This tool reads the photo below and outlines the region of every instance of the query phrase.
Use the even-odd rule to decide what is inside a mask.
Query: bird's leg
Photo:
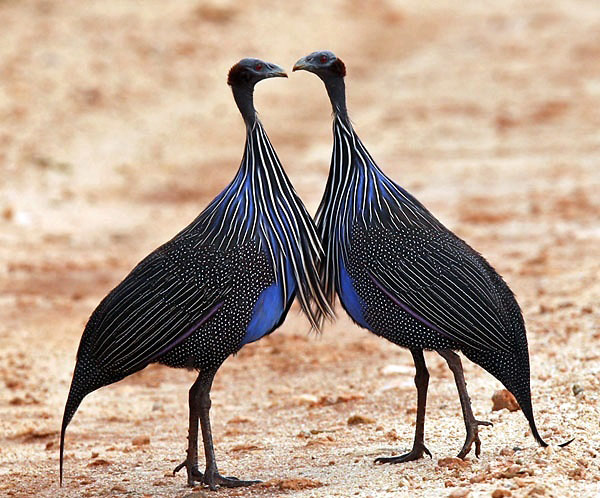
[[[209,415],[211,405],[210,392],[215,372],[211,375],[207,375],[201,380],[198,400],[199,416],[205,452],[206,466],[202,481],[205,484],[212,490],[216,490],[218,485],[224,487],[240,487],[252,485],[261,482],[256,480],[250,481],[241,480],[235,477],[229,477],[221,476],[218,471],[214,450],[212,434]]]
[[[494,425],[490,422],[476,420],[472,411],[470,399],[467,390],[461,361],[459,355],[450,350],[441,350],[437,352],[446,360],[448,365],[454,376],[462,409],[467,435],[463,447],[457,456],[463,460],[471,449],[473,443],[475,443],[475,454],[479,458],[481,443],[478,433],[478,426],[489,426]]]
[[[203,481],[203,474],[198,470],[198,419],[199,415],[198,406],[198,400],[202,382],[202,374],[200,374],[189,391],[189,421],[188,444],[186,459],[173,470],[173,475],[185,467],[187,472],[188,482],[188,486],[194,486],[196,481]]]
[[[412,450],[408,453],[395,457],[381,457],[376,459],[374,463],[388,463],[392,464],[411,461],[419,459],[425,454],[432,456],[430,452],[424,445],[424,426],[426,407],[426,402],[429,376],[422,350],[410,350],[413,356],[416,372],[414,380],[417,390],[417,413],[415,434],[413,446]]]

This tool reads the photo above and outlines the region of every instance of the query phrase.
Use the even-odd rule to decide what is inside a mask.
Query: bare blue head
[[[314,73],[324,82],[335,114],[347,120],[348,120],[346,107],[344,78],[346,74],[346,67],[342,60],[336,56],[333,52],[325,50],[314,52],[298,60],[294,66],[293,71],[303,70]]]
[[[275,64],[252,58],[246,58],[241,60],[230,69],[228,76],[227,83],[231,88],[237,105],[247,126],[252,126],[256,119],[256,113],[253,103],[253,96],[254,86],[259,82],[265,79],[276,77],[288,77],[283,69]]]
[[[294,66],[292,71],[305,70],[313,73],[320,77],[324,81],[344,78],[346,74],[345,63],[332,52],[327,50],[314,52],[298,60]]]
[[[282,68],[274,64],[253,58],[246,58],[241,60],[230,69],[227,82],[232,88],[241,87],[253,87],[255,84],[264,79],[275,77],[288,77]]]

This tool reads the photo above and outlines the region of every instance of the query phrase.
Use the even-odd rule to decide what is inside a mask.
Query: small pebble
[[[499,478],[511,479],[518,476],[520,477],[528,475],[530,476],[534,474],[533,470],[526,468],[516,464],[514,464],[504,471],[500,472],[498,475]]]
[[[451,469],[459,469],[464,468],[469,466],[469,463],[459,458],[453,457],[448,457],[439,459],[437,463],[439,467],[445,467]]]
[[[320,399],[316,396],[311,394],[304,394],[296,396],[294,398],[295,403],[299,405],[314,405],[318,404],[319,400]]]
[[[448,496],[448,498],[465,498],[469,496],[470,492],[470,490],[465,488],[459,488],[451,492]]]
[[[528,496],[543,496],[546,494],[546,490],[542,487],[538,486],[533,488],[529,491]]]
[[[490,477],[489,473],[485,472],[481,472],[470,478],[469,481],[472,485],[473,484],[484,482],[490,478]]]
[[[14,211],[12,207],[8,206],[6,206],[2,211],[2,216],[5,220],[9,221],[13,219],[14,215]]]
[[[492,407],[492,411],[500,410],[505,408],[512,412],[521,409],[517,401],[513,395],[508,390],[504,389],[495,392],[492,397],[493,406]]]
[[[150,437],[146,435],[142,436],[137,436],[132,439],[132,445],[137,446],[141,446],[150,444]]]
[[[372,424],[376,422],[374,419],[366,416],[360,415],[353,415],[348,418],[347,423],[350,427],[351,426],[362,424]]]

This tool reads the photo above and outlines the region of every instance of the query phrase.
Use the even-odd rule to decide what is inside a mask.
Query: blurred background
[[[560,453],[537,449],[521,413],[490,412],[490,397],[500,384],[476,366],[465,367],[476,415],[496,424],[484,433],[483,455],[458,472],[439,465],[438,458],[453,456],[463,444],[463,425],[454,385],[443,361],[434,354],[426,356],[432,375],[426,437],[435,458],[396,467],[373,467],[373,457],[410,448],[416,398],[410,354],[354,326],[340,308],[338,322],[327,326],[322,336],[309,335],[307,321],[295,310],[277,333],[245,349],[221,368],[213,392],[213,420],[218,458],[225,473],[268,482],[241,495],[356,496],[445,496],[469,488],[476,497],[504,487],[518,496],[536,492],[552,496],[593,496],[597,489],[600,438],[598,434],[600,257],[600,6],[595,0],[495,1],[350,0],[287,2],[268,0],[147,1],[1,0],[0,5],[0,464],[1,494],[46,496],[116,495],[185,496],[184,477],[165,477],[184,455],[187,425],[187,391],[194,374],[156,367],[88,396],[67,435],[66,488],[57,490],[59,424],[81,332],[92,310],[141,258],[186,226],[233,177],[243,153],[244,127],[225,81],[229,68],[243,56],[263,58],[289,69],[289,80],[271,80],[258,84],[254,102],[283,164],[302,199],[314,214],[323,190],[331,151],[331,109],[321,81],[307,73],[290,73],[295,60],[315,50],[330,49],[346,62],[348,106],[355,128],[383,170],[422,201],[442,221],[487,257],[512,286],[524,311],[529,330],[534,405],[542,434],[554,443],[578,435],[576,442]],[[520,481],[497,477],[521,458],[530,465]],[[346,421],[358,413],[366,422],[352,427]],[[527,456],[513,453],[517,444]]]

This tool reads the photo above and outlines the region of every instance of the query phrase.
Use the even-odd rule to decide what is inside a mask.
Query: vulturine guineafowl
[[[90,317],[83,334],[77,354],[77,360],[62,423],[60,451],[60,478],[62,484],[64,439],[67,426],[84,397],[96,389],[115,382],[155,362],[172,367],[196,369],[200,372],[189,392],[189,440],[186,459],[175,470],[186,469],[189,486],[200,481],[215,490],[217,486],[232,487],[246,486],[259,481],[246,481],[220,475],[216,463],[209,417],[211,385],[216,372],[225,359],[245,345],[273,332],[283,321],[296,295],[313,327],[318,328],[323,317],[332,312],[321,288],[317,266],[323,251],[312,220],[294,190],[279,161],[253,106],[253,92],[255,84],[266,78],[287,76],[280,67],[257,59],[244,59],[230,69],[228,81],[246,126],[246,146],[240,168],[233,180],[190,225],[139,263],[123,281],[105,297]],[[201,426],[206,462],[205,472],[198,470],[198,419]]]
[[[458,456],[464,459],[475,442],[476,456],[480,454],[479,425],[491,425],[474,418],[457,349],[497,378],[515,395],[538,443],[546,446],[535,425],[530,394],[530,371],[526,333],[520,308],[508,286],[483,257],[445,227],[413,196],[386,176],[377,165],[355,132],[347,114],[344,79],[346,72],[344,63],[328,50],[313,53],[299,60],[292,69],[313,72],[323,81],[332,104],[334,144],[328,181],[317,215],[317,226],[326,254],[321,270],[327,296],[330,301],[337,295],[343,307],[357,324],[411,351],[416,367],[415,383],[418,393],[416,431],[412,450],[404,455],[391,458],[378,458],[376,462],[396,463],[414,460],[431,454],[424,444],[424,422],[429,375],[422,350],[435,350],[446,360],[455,377],[467,432],[466,440]]]

